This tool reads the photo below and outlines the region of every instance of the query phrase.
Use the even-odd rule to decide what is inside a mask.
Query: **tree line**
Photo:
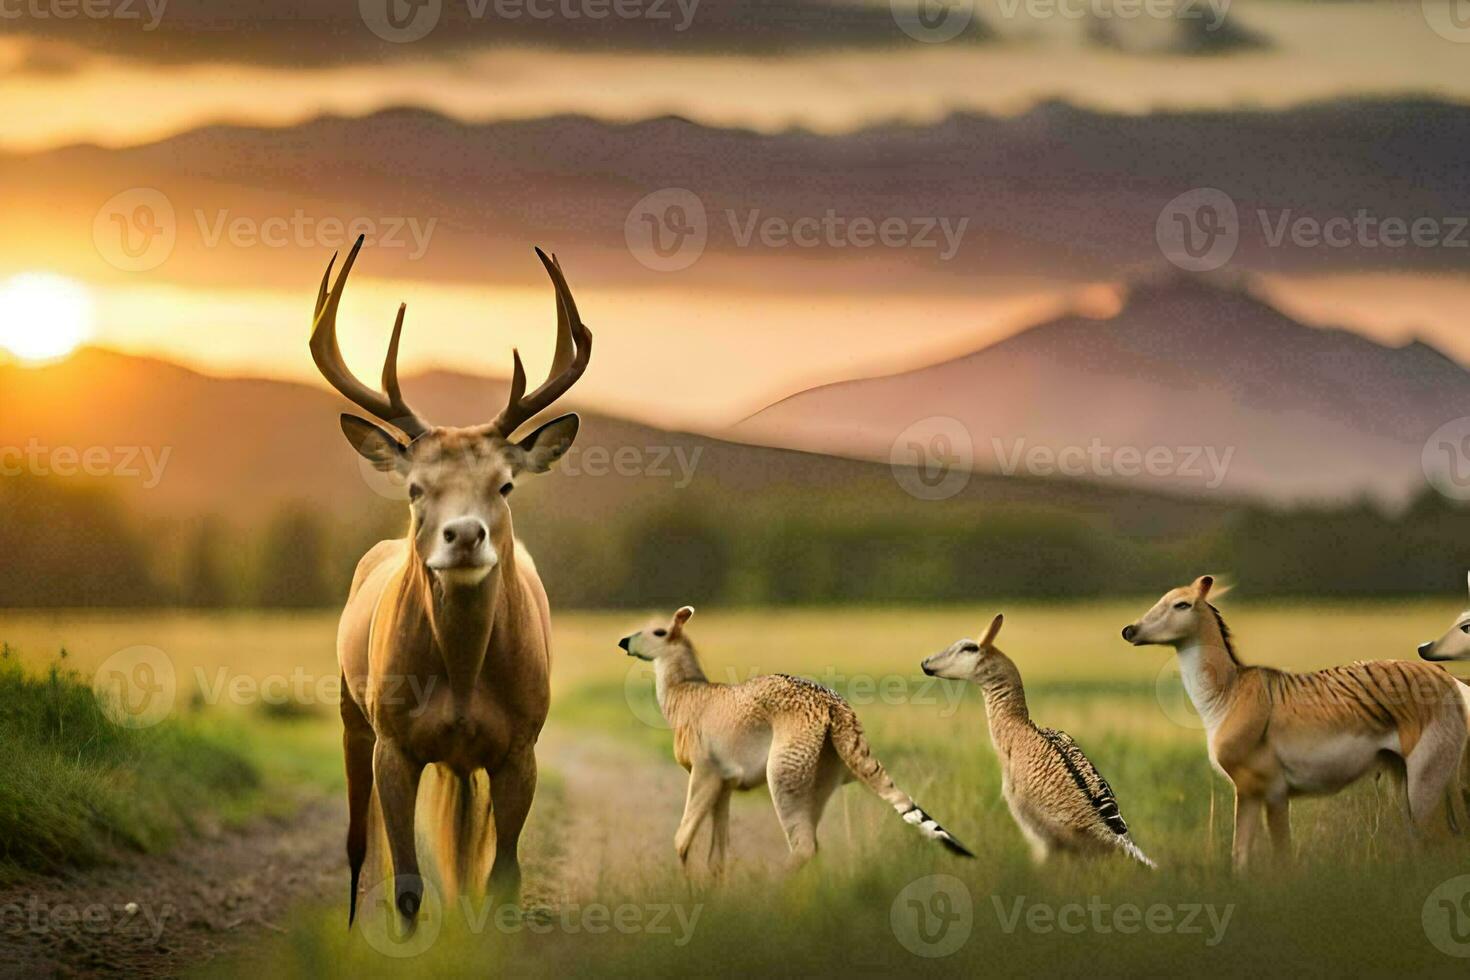
[[[1280,509],[1254,505],[1227,507],[1184,533],[1152,538],[1118,527],[1106,517],[1070,509],[1011,504],[954,512],[922,508],[852,513],[795,498],[734,507],[731,500],[690,494],[666,497],[608,520],[580,521],[553,511],[517,515],[517,529],[532,547],[554,603],[563,608],[663,607],[685,602],[736,605],[803,605],[966,602],[981,598],[1050,598],[1148,594],[1206,570],[1230,572],[1254,596],[1401,596],[1457,591],[1467,570],[1462,542],[1470,538],[1470,510],[1427,490],[1410,507],[1394,513],[1367,502],[1344,506]],[[0,607],[328,608],[343,602],[357,558],[375,541],[402,534],[405,519],[398,504],[343,517],[311,502],[291,503],[248,527],[218,515],[149,521],[130,513],[104,489],[25,477],[0,481]]]

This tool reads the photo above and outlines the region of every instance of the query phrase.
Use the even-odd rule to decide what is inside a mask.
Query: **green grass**
[[[1138,844],[1162,866],[1153,874],[1122,861],[1033,863],[1003,800],[982,704],[972,688],[925,681],[917,660],[987,622],[994,608],[702,612],[691,627],[711,677],[722,680],[781,670],[831,682],[854,701],[877,754],[905,789],[980,856],[958,860],[921,838],[860,787],[848,786],[827,810],[817,862],[788,879],[769,869],[781,846],[751,837],[776,823],[761,790],[737,799],[731,879],[719,888],[689,887],[675,864],[670,838],[684,799],[677,783],[627,799],[583,801],[604,841],[558,838],[577,813],[552,795],[538,799],[528,831],[532,852],[558,851],[556,860],[527,859],[527,880],[566,880],[565,862],[596,863],[536,921],[545,932],[478,925],[478,906],[448,910],[435,941],[415,957],[393,960],[342,927],[340,907],[308,912],[290,934],[255,951],[248,967],[227,960],[210,971],[222,976],[265,967],[281,975],[344,973],[470,976],[505,969],[527,976],[991,974],[1171,975],[1190,968],[1221,975],[1463,973],[1464,963],[1437,950],[1424,923],[1435,887],[1470,870],[1470,841],[1415,848],[1390,785],[1368,778],[1339,796],[1294,802],[1295,864],[1239,879],[1230,871],[1232,800],[1229,785],[1209,765],[1203,732],[1191,724],[1167,650],[1134,650],[1117,637],[1118,628],[1149,607],[1148,598],[1129,603],[1009,604],[1000,645],[1019,662],[1036,721],[1070,731],[1113,785]],[[640,621],[637,616],[558,614],[556,691],[549,728],[554,737],[605,746],[628,779],[673,769],[670,734],[658,726],[651,682],[613,644]],[[1412,656],[1413,643],[1441,632],[1459,607],[1451,602],[1234,604],[1225,607],[1245,660],[1303,670],[1353,660]],[[965,939],[951,955],[932,959],[914,953],[915,913],[905,889],[931,875],[952,875],[969,910],[949,926]],[[675,919],[672,932],[586,928],[593,905],[649,922],[652,906],[669,906],[697,919],[685,942]],[[1199,929],[1119,932],[1151,915]],[[887,684],[888,696],[852,697],[867,683]],[[947,908],[919,895],[920,908]]]
[[[246,730],[237,720],[189,716],[169,719],[147,728],[126,728],[110,719],[84,677],[68,667],[66,655],[42,670],[24,668],[8,646],[0,646],[0,859],[0,881],[97,865],[121,851],[156,852],[179,837],[208,825],[235,822],[264,811],[284,811],[292,803],[282,786],[330,783],[326,749],[313,749],[321,734],[256,726]]]

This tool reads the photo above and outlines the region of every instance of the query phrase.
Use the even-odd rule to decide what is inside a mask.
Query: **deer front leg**
[[[520,901],[521,873],[518,855],[519,840],[533,800],[537,782],[537,767],[533,744],[513,751],[494,771],[489,772],[493,819],[496,835],[496,849],[490,875],[490,892],[497,900],[516,904]]]
[[[1237,787],[1235,799],[1235,824],[1232,851],[1233,868],[1238,872],[1244,871],[1248,863],[1253,840],[1260,823],[1262,799],[1257,796],[1244,794]]]
[[[691,772],[684,814],[675,835],[675,849],[681,865],[687,870],[687,858],[694,837],[705,818],[712,812],[724,787],[724,781],[717,772],[708,767],[696,764]]]
[[[395,887],[395,907],[408,921],[413,921],[422,903],[423,883],[419,870],[415,844],[415,807],[422,765],[411,759],[396,743],[380,738],[374,747],[373,766],[374,783],[377,790],[392,861]]]

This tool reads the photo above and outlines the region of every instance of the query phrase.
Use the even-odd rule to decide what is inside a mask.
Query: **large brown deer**
[[[346,368],[336,337],[336,318],[343,290],[362,244],[359,237],[332,288],[330,263],[319,291],[310,348],[320,372],[346,398],[399,433],[345,413],[340,424],[350,444],[378,470],[398,474],[407,486],[411,518],[406,538],[377,543],[358,564],[337,636],[349,809],[347,849],[351,875],[350,924],[355,916],[360,880],[373,820],[381,818],[392,863],[395,908],[412,923],[424,898],[415,841],[415,814],[421,778],[430,769],[424,810],[436,818],[434,832],[446,889],[483,887],[490,854],[489,886],[499,898],[519,899],[518,841],[536,790],[535,748],[549,705],[550,614],[546,594],[529,554],[514,536],[508,497],[521,474],[545,472],[571,446],[580,422],[573,413],[548,421],[517,442],[513,433],[565,393],[587,369],[592,343],[558,263],[536,249],[555,287],[559,323],[553,365],[545,382],[529,394],[518,351],[507,405],[490,424],[466,428],[436,427],[420,419],[403,399],[396,373],[405,307],[400,305],[384,365],[381,394],[363,384]]]

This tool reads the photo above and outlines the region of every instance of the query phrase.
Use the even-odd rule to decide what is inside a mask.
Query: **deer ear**
[[[992,645],[1001,628],[1003,621],[1003,614],[997,614],[993,619],[986,631],[980,642],[980,647],[987,647]]]
[[[1467,572],[1467,585],[1470,585],[1470,572]]]
[[[406,447],[384,429],[355,416],[343,414],[340,419],[341,427],[348,441],[359,454],[370,462],[380,471],[405,474],[410,466]]]
[[[540,426],[517,445],[520,457],[516,470],[523,470],[533,473],[546,473],[557,460],[563,456],[571,446],[579,430],[579,418],[575,413],[562,416]]]
[[[695,611],[693,607],[686,605],[677,610],[674,616],[674,623],[679,626],[683,626],[691,618]]]
[[[1214,584],[1214,577],[1210,575],[1202,575],[1194,581],[1193,587],[1198,599],[1203,600],[1207,599]]]

